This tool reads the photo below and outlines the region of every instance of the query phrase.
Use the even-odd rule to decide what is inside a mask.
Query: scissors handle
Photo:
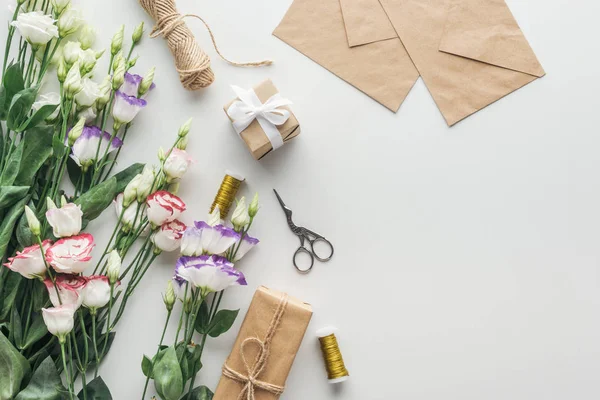
[[[316,235],[315,239],[309,240],[311,247],[311,252],[314,257],[321,262],[326,262],[331,260],[334,254],[334,248],[331,242],[325,238],[319,235]],[[319,255],[315,249],[315,243],[322,243],[329,247],[330,251],[327,256],[323,257],[319,256]]]
[[[302,245],[296,250],[296,251],[293,256],[293,262],[294,266],[297,270],[299,272],[303,274],[310,272],[314,265],[315,256],[313,252],[309,251],[307,248]],[[307,254],[309,257],[310,261],[310,265],[306,268],[302,268],[298,265],[297,258],[299,254]]]

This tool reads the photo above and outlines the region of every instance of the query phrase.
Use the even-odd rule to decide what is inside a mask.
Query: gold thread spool
[[[226,171],[225,175],[218,191],[210,208],[210,214],[214,211],[215,207],[219,206],[221,219],[225,219],[227,217],[236,195],[241,185],[245,180],[241,175],[228,171]]]
[[[339,383],[345,381],[349,378],[349,373],[345,366],[341,352],[335,334],[336,328],[330,327],[326,327],[316,332],[319,339],[321,351],[325,362],[325,367],[327,372],[329,383]]]

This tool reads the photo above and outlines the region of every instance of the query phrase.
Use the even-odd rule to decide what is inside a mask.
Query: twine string
[[[288,303],[288,297],[285,293],[281,299],[273,316],[263,341],[256,337],[250,337],[245,339],[240,346],[240,351],[246,374],[234,370],[226,364],[223,367],[223,375],[244,385],[244,386],[237,399],[238,400],[255,400],[255,389],[260,389],[276,395],[280,395],[284,392],[284,387],[257,379],[266,366],[269,356],[271,342],[280,323]],[[259,350],[254,364],[250,365],[247,360],[245,351],[247,346],[252,344],[256,345]]]
[[[209,26],[200,16],[193,14],[181,14],[176,10],[175,0],[139,0],[140,4],[155,21],[155,25],[149,37],[155,38],[162,35],[166,40],[175,60],[175,65],[180,77],[181,84],[188,90],[196,90],[210,85],[214,80],[214,74],[210,66],[210,58],[198,45],[191,31],[183,20],[188,17],[196,18],[202,22],[208,31],[217,54],[226,62],[235,66],[246,66],[251,67],[269,65],[273,62],[269,60],[254,62],[238,63],[225,58],[218,47],[213,33]]]

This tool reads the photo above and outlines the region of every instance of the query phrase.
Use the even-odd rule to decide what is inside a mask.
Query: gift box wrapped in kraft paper
[[[277,400],[285,390],[285,383],[312,316],[312,309],[310,305],[281,292],[261,286],[256,291],[233,348],[223,367],[223,372],[214,396],[214,400]]]
[[[292,104],[290,100],[283,97],[270,79],[268,79],[251,89],[247,90],[236,86],[230,86],[238,97],[224,106],[224,110],[230,119],[235,130],[245,143],[255,159],[259,160],[272,151],[276,150],[288,141],[300,134],[300,126],[295,116],[288,106]]]

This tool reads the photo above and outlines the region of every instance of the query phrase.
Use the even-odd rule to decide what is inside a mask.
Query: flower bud
[[[86,75],[93,70],[96,64],[98,58],[96,52],[90,49],[80,51],[80,63],[81,71],[82,75]]]
[[[221,220],[220,209],[218,205],[217,204],[211,213],[210,213],[208,217],[207,224],[210,226],[215,226],[221,224],[222,222]]]
[[[83,19],[80,11],[75,9],[66,9],[60,16],[57,22],[57,25],[59,33],[59,37],[63,38],[77,31],[81,25],[83,21]]]
[[[61,197],[61,207],[65,207],[68,203],[67,199],[63,194]]]
[[[57,207],[56,205],[50,197],[48,197],[46,198],[47,210],[49,210],[56,209]]]
[[[192,118],[189,118],[180,128],[178,134],[179,137],[185,137],[189,132],[192,121]]]
[[[163,300],[166,307],[168,311],[172,311],[174,304],[176,300],[176,296],[172,280],[168,280],[167,287],[164,295],[163,296]]]
[[[117,250],[112,250],[109,254],[107,262],[107,271],[106,275],[108,278],[111,285],[114,285],[118,281],[122,262],[121,258]]]
[[[50,2],[54,11],[56,15],[60,14],[64,10],[70,5],[71,1],[72,0],[50,0]],[[19,5],[25,2],[25,0],[18,0]]]
[[[29,228],[34,236],[39,237],[41,232],[40,222],[39,221],[30,207],[26,205],[25,208],[25,213]]]
[[[81,136],[82,133],[84,128],[85,122],[86,121],[84,117],[83,117],[78,120],[78,121],[71,129],[69,132],[68,137],[68,143],[70,147],[72,147],[77,139]]]
[[[163,147],[161,146],[158,151],[158,160],[162,162],[166,160],[166,155]]]
[[[135,44],[137,44],[141,39],[143,35],[144,31],[144,22],[142,21],[134,30],[132,36],[132,42]]]
[[[58,79],[60,83],[64,83],[67,75],[68,71],[66,64],[62,58],[62,56],[58,63],[57,68],[57,79]]]
[[[188,141],[188,137],[187,135],[179,139],[176,147],[181,150],[185,150],[187,147]]]
[[[248,213],[248,210],[246,206],[246,200],[243,196],[237,203],[236,209],[234,211],[232,216],[231,221],[236,231],[242,231],[245,226],[250,222],[250,217]]]
[[[64,46],[62,50],[63,58],[66,66],[70,68],[75,62],[79,60],[81,51],[81,44],[76,41],[68,41]]]
[[[77,60],[69,70],[66,77],[64,84],[64,90],[66,94],[67,99],[72,100],[75,95],[80,92],[83,88],[80,70],[80,66]]]
[[[183,304],[184,311],[187,315],[188,314],[192,311],[192,296],[188,296],[184,299]]]
[[[126,71],[125,68],[125,61],[121,57],[120,61],[114,70],[112,84],[112,89],[117,90],[123,85],[124,81],[124,76]]]
[[[140,182],[142,178],[142,174],[137,174],[128,184],[125,189],[123,195],[123,204],[126,209],[137,197],[137,192]]]
[[[259,200],[258,193],[255,193],[253,199],[248,208],[248,213],[250,217],[250,218],[254,218],[258,212],[259,208]]]
[[[138,202],[143,203],[152,191],[155,182],[156,176],[155,170],[153,166],[147,165],[143,169],[137,190],[137,198]]]
[[[86,24],[81,30],[79,36],[79,40],[81,44],[81,48],[84,50],[91,48],[95,41],[96,37],[96,30],[90,25]]]
[[[134,56],[136,57],[130,59],[127,63],[126,65],[126,69],[128,70],[132,68],[136,65],[138,58],[139,60],[139,55]]]
[[[118,52],[112,59],[111,69],[114,70],[112,71],[116,70],[120,63],[123,62],[124,59],[123,54],[122,52]]]
[[[124,30],[125,28],[123,24],[115,34],[112,39],[111,44],[111,53],[113,56],[117,54],[122,48],[124,36]]]
[[[110,76],[106,76],[102,82],[99,86],[99,91],[102,95],[96,99],[96,105],[98,110],[102,110],[106,105],[109,102],[112,89],[112,84]]]
[[[141,97],[147,93],[151,88],[152,87],[155,73],[155,67],[152,67],[148,72],[143,78],[138,88],[138,93],[139,97]]]

